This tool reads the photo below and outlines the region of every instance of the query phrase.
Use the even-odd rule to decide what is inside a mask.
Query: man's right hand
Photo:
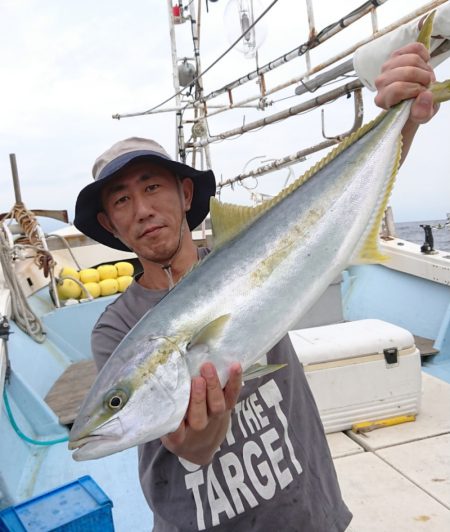
[[[196,464],[203,465],[210,463],[215,453],[225,438],[229,425],[231,413],[238,399],[242,385],[242,370],[239,363],[231,364],[229,379],[223,390],[213,363],[204,363],[200,370],[200,376],[193,378],[191,385],[191,393],[189,405],[185,418],[176,431],[161,438],[163,445],[171,452],[178,456]]]

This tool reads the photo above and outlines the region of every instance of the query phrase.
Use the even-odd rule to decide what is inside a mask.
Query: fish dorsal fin
[[[208,345],[211,340],[215,339],[220,336],[224,328],[230,319],[232,314],[226,314],[218,317],[210,322],[196,333],[192,338],[188,345],[188,350],[189,350],[196,346],[201,345]]]
[[[264,211],[257,206],[255,207],[238,205],[227,203],[223,203],[213,197],[210,199],[210,214],[215,248],[219,247],[230,240],[255,219]]]

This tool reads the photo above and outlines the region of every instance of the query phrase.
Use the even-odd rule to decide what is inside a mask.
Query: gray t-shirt
[[[179,458],[170,452],[157,440],[139,446],[139,475],[144,494],[154,514],[154,530],[160,532],[211,530],[217,531],[300,532],[340,532],[346,529],[351,519],[351,514],[342,500],[334,467],[316,406],[301,365],[287,336],[267,354],[268,364],[287,363],[286,367],[262,378],[251,380],[244,384],[225,440],[209,465],[199,466]],[[167,292],[148,290],[134,281],[128,290],[107,307],[95,326],[92,336],[92,348],[97,365],[100,369],[120,341],[146,311],[156,305]]]

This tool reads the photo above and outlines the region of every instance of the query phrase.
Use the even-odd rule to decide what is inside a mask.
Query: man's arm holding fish
[[[415,99],[412,105],[410,116],[402,131],[403,141],[402,163],[406,156],[419,126],[429,121],[437,111],[438,105],[433,105],[433,95],[428,89],[429,85],[436,80],[433,69],[429,64],[430,54],[423,44],[415,42],[407,45],[393,52],[389,59],[383,64],[380,75],[375,80],[375,85],[378,91],[374,102],[383,109],[387,109],[406,99]]]

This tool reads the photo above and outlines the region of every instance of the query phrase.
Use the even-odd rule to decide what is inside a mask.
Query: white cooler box
[[[354,423],[379,420],[402,415],[413,415],[419,412],[421,392],[421,368],[420,353],[415,345],[413,336],[409,331],[389,323],[373,319],[356,321],[292,331],[289,334],[297,355],[304,366],[305,373],[318,407],[325,430],[328,433],[350,429]]]

